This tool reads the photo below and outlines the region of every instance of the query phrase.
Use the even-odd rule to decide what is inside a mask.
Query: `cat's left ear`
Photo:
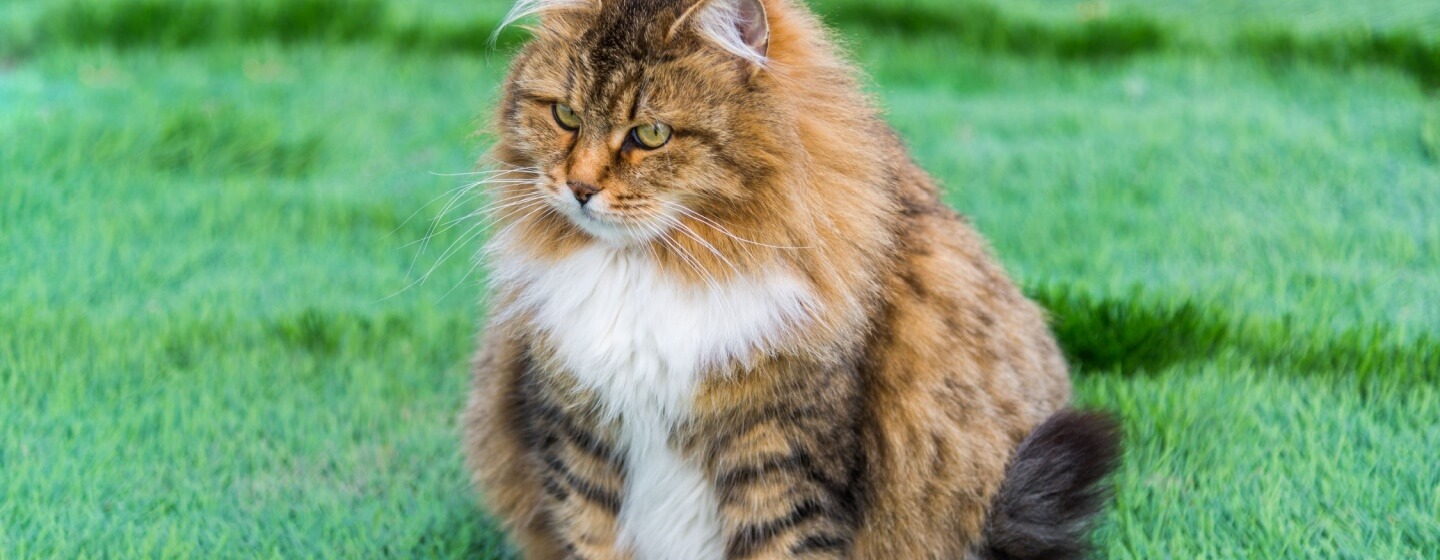
[[[767,62],[770,36],[770,28],[767,11],[762,0],[700,0],[682,14],[669,31],[672,36],[684,26],[691,25],[702,36],[724,50],[759,66],[765,66]]]

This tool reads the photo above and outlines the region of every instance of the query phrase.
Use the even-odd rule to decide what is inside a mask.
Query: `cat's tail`
[[[1094,518],[1109,500],[1111,492],[1106,477],[1119,466],[1121,447],[1119,426],[1110,416],[1099,413],[1065,410],[1055,414],[1040,425],[1020,444],[1009,466],[986,523],[984,538],[973,557],[982,560],[1067,560],[1083,558],[1089,553],[1088,531]]]

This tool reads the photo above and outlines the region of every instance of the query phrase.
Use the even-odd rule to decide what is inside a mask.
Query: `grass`
[[[1221,358],[1209,363],[1170,368],[1163,376],[1132,377],[1113,373],[1091,373],[1082,378],[1082,402],[1116,411],[1126,419],[1129,448],[1114,511],[1099,536],[1107,558],[1425,558],[1435,549],[1440,480],[1431,457],[1440,439],[1434,423],[1440,404],[1434,384],[1400,386],[1382,381],[1335,380],[1329,382],[1246,364],[1244,360]]]
[[[1372,0],[1368,2],[1346,2],[1319,4],[1303,0],[1208,0],[1204,2],[1189,0],[1011,0],[1006,6],[1029,16],[1057,20],[1085,19],[1120,13],[1141,13],[1163,20],[1183,23],[1197,39],[1221,38],[1249,25],[1284,25],[1299,33],[1306,34],[1360,26],[1377,30],[1424,29],[1433,37],[1440,33],[1440,7],[1423,0]]]
[[[360,5],[386,14],[377,21],[299,16],[306,3],[140,2],[158,10],[199,10],[194,18],[119,25],[129,5],[94,3],[97,28],[58,19],[71,3],[17,2],[0,7],[9,47],[0,76],[0,473],[0,557],[499,557],[506,549],[468,491],[454,428],[482,294],[462,226],[418,246],[445,199],[465,178],[433,175],[469,171],[485,140],[470,134],[492,98],[506,59],[466,42],[504,7],[422,2]],[[1310,64],[1301,53],[1222,55],[1193,45],[1213,14],[1189,19],[1174,1],[1134,7],[1135,18],[1163,31],[1163,46],[1103,56],[1063,56],[1051,40],[1091,25],[1026,3],[945,11],[932,1],[914,13],[990,14],[1009,27],[1038,29],[1040,45],[997,48],[940,32],[838,18],[882,102],[920,160],[948,186],[950,202],[974,218],[1016,277],[1046,306],[1077,371],[1078,401],[1122,415],[1130,444],[1116,506],[1097,536],[1108,558],[1423,558],[1440,549],[1440,384],[1440,157],[1440,98],[1414,74],[1373,56]],[[1278,33],[1317,38],[1345,25],[1299,11]],[[909,13],[911,4],[830,1],[826,13]],[[297,31],[245,31],[243,13],[295,19]],[[441,47],[396,48],[403,30]],[[1290,3],[1268,0],[1259,7],[1284,15]]]

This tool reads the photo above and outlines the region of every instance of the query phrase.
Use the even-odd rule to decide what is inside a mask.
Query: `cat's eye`
[[[671,127],[663,123],[657,122],[636,127],[632,131],[632,136],[635,143],[641,147],[648,149],[657,149],[665,145],[670,139],[672,135],[672,131]]]
[[[555,121],[564,129],[573,131],[579,129],[581,125],[581,119],[570,106],[562,103],[557,103],[552,106],[552,111]]]

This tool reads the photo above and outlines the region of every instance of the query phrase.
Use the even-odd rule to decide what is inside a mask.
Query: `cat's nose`
[[[572,192],[576,200],[583,206],[596,194],[602,189],[592,184],[586,182],[573,180],[566,183]]]

